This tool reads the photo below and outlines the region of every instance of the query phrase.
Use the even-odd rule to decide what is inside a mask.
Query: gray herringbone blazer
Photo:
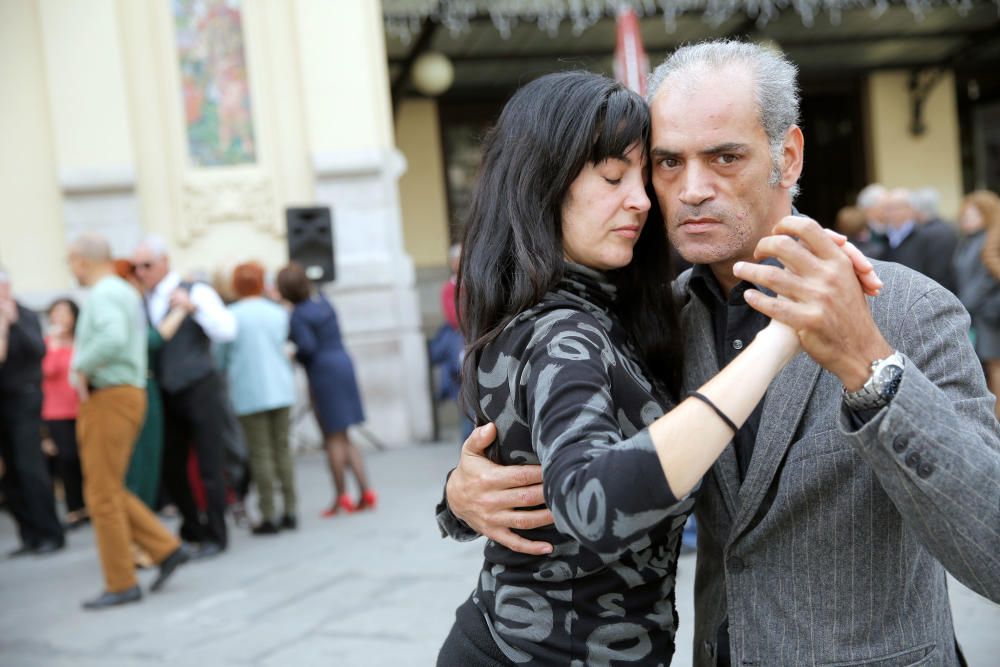
[[[791,361],[767,393],[755,452],[741,487],[733,447],[728,447],[703,482],[696,510],[699,521],[694,660],[699,666],[715,664],[717,629],[728,614],[733,665],[765,666],[806,665],[958,665],[944,570],[987,598],[1000,601],[1000,429],[993,413],[994,402],[968,338],[969,318],[955,296],[923,276],[898,265],[877,263],[878,273],[886,284],[881,296],[870,301],[874,318],[887,340],[910,360],[894,402],[856,432],[842,406],[841,383],[804,354]],[[696,388],[718,372],[709,312],[699,299],[687,293],[687,273],[676,284],[683,299],[682,321],[687,333],[685,384]]]

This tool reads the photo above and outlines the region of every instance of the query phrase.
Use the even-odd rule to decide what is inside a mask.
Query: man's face
[[[695,264],[730,265],[736,261],[751,259],[756,245],[779,219],[790,212],[790,200],[786,189],[769,184],[772,167],[767,136],[760,120],[750,73],[742,66],[729,66],[713,71],[682,72],[664,82],[651,104],[652,124],[651,155],[653,163],[652,182],[666,220],[669,239],[685,260]]]
[[[79,284],[84,287],[88,286],[87,273],[87,261],[76,252],[71,251],[68,256],[67,261],[70,271]]]
[[[166,257],[157,257],[148,249],[144,247],[140,247],[136,251],[133,258],[133,262],[135,266],[135,273],[144,290],[149,291],[153,289],[166,275],[169,271],[169,264]]]
[[[915,219],[915,212],[909,200],[908,193],[904,190],[894,190],[886,197],[882,206],[882,213],[885,224],[898,228]]]

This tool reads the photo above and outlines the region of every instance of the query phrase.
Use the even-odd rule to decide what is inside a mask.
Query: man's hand
[[[852,260],[815,221],[789,215],[773,229],[775,235],[761,239],[754,254],[758,260],[769,257],[777,258],[785,268],[741,262],[734,265],[734,274],[738,277],[769,289],[785,299],[770,297],[756,290],[747,290],[745,294],[749,304],[762,313],[787,324],[797,331],[803,348],[815,361],[838,377],[849,392],[859,390],[870,377],[872,362],[890,355],[893,349],[884,338],[873,320]]]
[[[550,543],[527,540],[510,529],[526,530],[553,524],[553,517],[547,509],[531,510],[517,510],[516,508],[543,505],[541,466],[534,465],[503,466],[492,462],[483,454],[496,437],[496,428],[492,423],[475,429],[463,445],[459,464],[449,477],[446,488],[446,497],[450,510],[475,531],[516,552],[532,555],[544,555],[553,552]]]
[[[82,374],[78,372],[71,372],[69,376],[70,383],[77,393],[79,401],[81,404],[86,402],[89,398],[88,379]]]
[[[5,328],[18,322],[19,317],[19,313],[16,302],[12,299],[0,299],[0,319],[6,326]]]

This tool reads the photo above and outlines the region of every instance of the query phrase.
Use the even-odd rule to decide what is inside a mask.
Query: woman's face
[[[562,206],[562,233],[564,253],[567,260],[598,270],[605,271],[626,266],[632,259],[634,247],[645,223],[651,203],[646,193],[647,169],[641,149],[637,144],[627,152],[623,159],[611,158],[599,164],[587,164],[572,183]]]
[[[959,219],[959,224],[963,233],[968,234],[974,233],[982,229],[985,223],[984,219],[978,207],[972,204],[966,204],[961,211]]]
[[[64,303],[57,303],[51,310],[49,317],[50,326],[56,331],[61,334],[71,334],[75,323],[72,310]]]

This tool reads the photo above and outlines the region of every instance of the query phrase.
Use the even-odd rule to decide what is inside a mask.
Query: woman
[[[476,591],[456,612],[456,622],[439,655],[438,665],[573,664],[669,664],[676,627],[673,584],[681,532],[699,481],[761,399],[771,380],[799,350],[797,334],[775,320],[718,376],[678,404],[681,340],[670,289],[669,251],[663,221],[647,194],[649,113],[643,100],[616,82],[585,72],[544,75],[515,93],[486,139],[480,177],[470,210],[458,287],[468,348],[463,370],[463,395],[480,424],[496,422],[498,437],[490,455],[502,464],[541,463],[546,502],[556,524],[520,534],[553,544],[551,556],[526,556],[489,541]]]
[[[157,511],[162,458],[164,419],[162,402],[157,381],[153,372],[156,355],[165,342],[173,336],[190,311],[183,308],[173,308],[164,318],[158,328],[150,325],[148,329],[147,349],[149,360],[147,376],[147,409],[143,425],[135,445],[126,475],[126,487],[153,511]],[[130,283],[142,294],[142,288],[135,274],[135,267],[129,260],[119,259],[114,262],[116,274]]]
[[[293,370],[285,348],[289,333],[289,315],[283,308],[262,296],[264,288],[264,270],[258,263],[243,263],[233,270],[231,290],[238,300],[229,306],[239,326],[236,339],[217,348],[220,365],[228,379],[232,404],[241,426],[248,446],[251,477],[257,488],[261,522],[252,528],[253,535],[269,535],[278,533],[281,528],[296,529],[296,496],[292,462],[288,441],[290,409],[295,399]],[[283,514],[280,519],[276,515],[274,497],[276,480],[280,483]]]
[[[990,391],[995,395],[1000,395],[1000,198],[993,192],[983,190],[970,193],[964,198],[960,209],[959,222],[963,238],[957,250],[954,263],[958,287],[958,296],[972,317],[972,328],[976,352],[983,364]],[[1000,401],[995,408],[1000,418]]]
[[[42,382],[43,398],[42,410],[43,428],[43,449],[55,456],[57,474],[62,482],[66,507],[66,527],[73,530],[89,521],[82,490],[82,472],[75,432],[79,401],[78,396],[69,379],[71,358],[73,354],[74,334],[80,309],[71,299],[58,299],[48,308],[49,335],[45,338],[46,352],[42,362],[43,378]]]
[[[296,357],[306,369],[315,413],[322,433],[337,497],[333,504],[321,514],[328,517],[363,509],[374,509],[378,497],[370,487],[361,453],[348,438],[347,427],[364,422],[364,413],[351,359],[343,345],[336,314],[331,304],[314,289],[300,264],[291,263],[277,274],[277,284],[280,295],[294,306],[290,322],[290,339],[297,345]],[[348,468],[352,471],[360,488],[360,498],[357,505],[347,491],[345,473]]]

